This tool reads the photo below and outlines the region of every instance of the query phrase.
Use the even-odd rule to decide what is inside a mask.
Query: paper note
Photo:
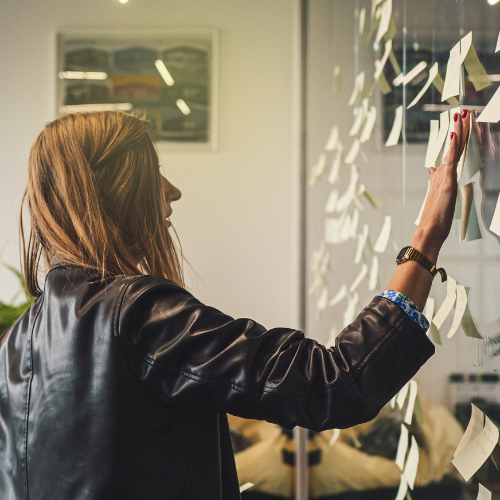
[[[366,12],[366,8],[363,7],[360,11],[359,16],[359,34],[362,35],[363,35],[365,24]]]
[[[349,232],[348,239],[356,239],[356,237],[359,221],[359,217],[360,213],[358,208],[355,208],[352,214],[351,221],[351,225],[349,229]]]
[[[402,387],[402,388],[399,392],[396,397],[396,403],[399,408],[402,409],[407,396],[409,391],[409,382]]]
[[[333,429],[332,437],[331,437],[329,442],[329,446],[331,446],[337,441],[339,436],[340,436],[340,429]]]
[[[347,288],[346,284],[343,284],[342,286],[332,299],[330,300],[329,305],[330,306],[334,306],[337,304],[347,296]]]
[[[371,106],[369,111],[367,113],[366,120],[362,131],[360,137],[360,142],[363,143],[367,142],[370,138],[375,124],[377,115],[377,111],[375,106]]]
[[[359,301],[359,296],[357,292],[355,292],[352,297],[349,297],[347,306],[343,316],[343,326],[344,328],[351,323],[355,319],[356,313],[356,309],[358,305]]]
[[[408,105],[407,109],[408,109],[414,106],[421,98],[430,86],[435,80],[438,75],[439,78],[438,69],[438,63],[435,63],[431,68],[429,71],[429,76],[427,81],[420,91],[410,104]]]
[[[357,137],[353,142],[349,151],[345,159],[345,163],[348,164],[352,164],[355,160],[359,152],[360,148],[360,141]]]
[[[328,182],[333,185],[338,180],[341,162],[343,151],[343,147],[342,143],[338,140],[337,149],[332,164],[328,179]]]
[[[452,338],[458,329],[461,323],[467,304],[467,294],[464,286],[456,284],[456,301],[455,312],[452,324],[449,331],[447,335],[448,338]]]
[[[407,85],[410,81],[423,71],[427,66],[427,62],[421,61],[411,70],[405,75],[401,74],[394,79],[393,85],[397,86],[401,85],[403,86]]]
[[[363,92],[365,79],[365,72],[361,72],[356,76],[355,81],[355,85],[349,100],[348,103],[349,106],[353,105],[356,100],[359,94]]]
[[[325,310],[328,304],[328,288],[325,286],[323,286],[322,290],[316,305],[317,310],[321,311]]]
[[[469,75],[469,79],[472,83],[476,91],[480,91],[490,85],[491,81],[488,75],[478,57],[472,41],[472,32],[469,32],[461,41],[461,57],[464,61],[465,67]]]
[[[349,288],[349,292],[352,293],[354,292],[361,282],[366,276],[368,271],[368,268],[366,264],[362,264],[362,266],[361,270],[356,278]]]
[[[388,31],[392,14],[392,0],[385,0],[381,8],[379,24],[376,36],[376,42],[378,43],[387,32]]]
[[[469,112],[467,118],[463,122],[464,126],[467,125],[468,131],[467,136],[465,140],[465,144],[464,149],[457,165],[457,179],[460,180],[462,175],[466,157],[468,152],[470,139],[471,139],[472,129],[471,115]],[[450,124],[453,119],[450,113]]]
[[[427,149],[426,155],[425,162],[424,166],[427,168],[431,167],[435,167],[435,163],[437,155],[435,152],[437,148],[439,132],[439,120],[430,120],[430,130]]]
[[[466,336],[473,338],[483,339],[482,335],[481,335],[476,326],[471,314],[469,307],[469,303],[468,296],[471,288],[466,286],[465,288],[467,295],[467,301],[463,317],[461,323],[463,329]]]
[[[376,70],[374,74],[374,81],[373,85],[374,87],[381,76],[383,71],[383,69],[392,50],[392,40],[388,40],[385,44],[384,53],[380,61],[376,60],[375,63]]]
[[[483,464],[493,451],[498,442],[499,436],[499,430],[492,422],[486,415],[485,420],[485,426],[479,435],[466,445],[463,450],[451,461],[467,482]]]
[[[352,216],[351,214],[347,214],[340,228],[340,230],[339,237],[341,242],[347,241],[351,236]]]
[[[349,132],[349,136],[353,136],[357,135],[365,119],[365,112],[362,106],[357,107],[357,115],[355,120]]]
[[[339,90],[341,89],[341,85],[340,66],[338,65],[337,64],[334,68],[333,72],[334,88],[334,89]]]
[[[408,484],[404,476],[405,475],[401,475],[400,483],[397,494],[395,500],[404,500],[407,494],[408,488]]]
[[[418,226],[420,222],[420,221],[424,208],[429,192],[430,188],[430,179],[428,182],[428,185],[425,197],[422,204],[418,215],[416,219],[414,224]]]
[[[477,213],[476,204],[476,200],[473,198],[472,202],[467,229],[466,237],[466,241],[471,241],[483,238],[482,237]],[[475,183],[472,181],[473,188]]]
[[[309,185],[313,185],[316,184],[319,179],[322,175],[324,171],[326,164],[326,154],[322,153],[319,157],[317,162],[313,165],[311,175],[311,177],[309,181]]]
[[[361,261],[363,253],[367,240],[369,232],[369,228],[368,224],[364,224],[363,227],[362,233],[358,235],[358,242],[356,251],[355,255],[354,264],[359,264]]]
[[[329,213],[333,213],[335,211],[338,198],[339,194],[337,189],[335,189],[330,192],[325,208],[325,212]]]
[[[408,403],[407,406],[404,419],[404,422],[411,426],[412,421],[413,413],[418,390],[418,386],[416,380],[410,380],[409,385]]]
[[[404,470],[403,474],[408,482],[408,487],[413,490],[417,471],[418,467],[419,457],[419,451],[417,443],[414,436],[412,434],[410,449]]]
[[[455,46],[451,49],[450,54],[449,61],[448,59],[444,88],[442,94],[442,101],[443,101],[450,97],[455,96],[459,94],[460,66],[460,42],[457,42]]]
[[[439,330],[432,321],[434,313],[435,304],[435,300],[432,298],[428,298],[426,304],[424,312],[424,316],[426,317],[430,324],[427,334],[430,338],[431,337],[433,342],[441,346],[441,340]]]
[[[329,137],[325,146],[325,150],[330,151],[332,151],[336,149],[339,137],[339,129],[338,125],[336,125],[332,127]]]
[[[492,500],[492,493],[486,488],[481,484],[479,482],[478,487],[478,495],[476,500]]]
[[[490,230],[497,235],[500,236],[500,193],[496,204],[496,205],[495,209],[490,226]]]
[[[385,144],[387,146],[394,146],[398,143],[402,127],[403,117],[403,107],[399,105],[396,109],[395,117],[392,129],[387,140]]]
[[[390,235],[391,229],[391,216],[385,216],[384,224],[374,247],[374,251],[381,253],[385,252]]]
[[[449,136],[448,132],[450,127],[450,115],[449,111],[445,111],[440,114],[440,121],[438,138],[435,151],[434,149],[435,157],[434,162],[439,155],[439,154],[444,144]],[[452,121],[453,124],[453,118]]]
[[[462,203],[461,220],[461,228],[460,232],[459,241],[463,241],[466,235],[473,198],[473,187],[472,183],[468,183],[460,188],[461,192]]]
[[[497,123],[500,119],[500,86],[494,94],[477,119],[477,122],[482,122]]]
[[[372,263],[370,271],[369,280],[368,290],[371,291],[375,290],[377,286],[378,282],[378,275],[379,263],[378,256],[374,255],[372,259]]]
[[[473,404],[471,403],[472,410],[470,420],[463,436],[453,456],[455,457],[474,439],[482,432],[484,425],[484,415],[482,411]]]
[[[448,274],[447,283],[447,294],[440,308],[437,312],[433,320],[434,323],[439,330],[452,309],[454,305],[456,298],[456,281]]]
[[[350,181],[348,186],[346,190],[339,198],[337,202],[336,210],[339,212],[344,211],[351,204],[354,199],[356,195],[356,186],[359,179],[359,174],[356,165],[351,164],[351,170]]]
[[[500,49],[500,32],[499,34],[496,45],[495,52],[495,53],[499,51]]]
[[[395,461],[400,470],[403,471],[408,445],[408,441],[409,435],[407,427],[403,424],[401,424],[401,429],[400,438],[398,444],[397,452]]]
[[[254,486],[254,484],[249,482],[248,482],[241,486],[240,485],[240,490],[239,488],[240,493],[245,491]]]

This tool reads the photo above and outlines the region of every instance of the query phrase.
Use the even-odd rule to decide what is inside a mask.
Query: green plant
[[[6,304],[0,301],[0,334],[12,326],[23,313],[31,306],[35,299],[34,297],[30,295],[27,289],[21,272],[8,264],[2,264],[8,269],[16,275],[21,285],[21,290],[12,298],[11,302],[14,302],[20,292],[24,292],[26,297],[26,301],[18,305]]]

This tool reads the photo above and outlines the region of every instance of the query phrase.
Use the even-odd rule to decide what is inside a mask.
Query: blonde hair
[[[34,297],[43,293],[37,280],[42,255],[49,264],[56,255],[65,262],[98,270],[102,277],[121,274],[148,274],[169,279],[184,287],[181,255],[173,242],[162,214],[163,197],[159,167],[159,155],[149,133],[150,122],[122,112],[103,111],[97,112],[68,114],[47,124],[30,149],[27,183],[22,202],[20,222],[23,273],[28,290]],[[22,212],[26,200],[31,218],[29,237],[25,237]]]

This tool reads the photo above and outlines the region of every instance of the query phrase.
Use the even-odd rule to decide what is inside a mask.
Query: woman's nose
[[[172,201],[176,201],[180,199],[182,195],[181,191],[175,186],[171,184],[171,199]]]

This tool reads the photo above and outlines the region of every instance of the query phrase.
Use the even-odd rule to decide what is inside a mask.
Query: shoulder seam
[[[147,277],[144,275],[140,275],[142,276],[137,276],[124,285],[123,286],[118,296],[113,313],[113,322],[112,320],[113,328],[113,336],[118,337],[119,335],[118,329],[119,325],[119,318],[121,310],[121,307],[125,293],[129,286],[133,283],[141,279]]]

